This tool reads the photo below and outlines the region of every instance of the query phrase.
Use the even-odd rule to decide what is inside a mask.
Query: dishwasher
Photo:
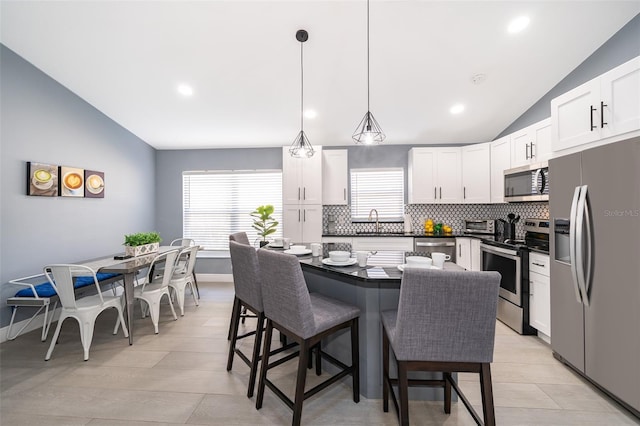
[[[431,252],[438,252],[447,254],[451,257],[450,261],[454,263],[456,262],[456,242],[454,237],[419,237],[414,239],[414,252],[431,257]]]

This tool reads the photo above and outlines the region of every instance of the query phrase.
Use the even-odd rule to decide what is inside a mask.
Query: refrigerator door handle
[[[576,257],[576,269],[578,282],[581,294],[582,294],[582,302],[585,306],[589,306],[589,301],[586,286],[586,273],[584,269],[588,269],[589,265],[585,268],[585,254],[590,263],[590,246],[585,243],[585,236],[584,234],[586,214],[586,206],[587,186],[585,185],[580,188],[577,210],[576,222],[576,247],[575,251]]]
[[[578,208],[578,203],[581,187],[576,187],[571,205],[570,221],[569,240],[570,264],[571,275],[576,295],[576,299],[578,303],[583,304],[578,278],[576,256],[577,258],[576,247],[576,241],[577,237],[576,232],[576,227]]]
[[[591,212],[588,189],[588,186],[583,186],[584,198],[583,206],[584,212],[586,235],[586,256],[584,282],[584,298],[588,307],[589,303],[589,296],[592,284],[593,258],[593,231],[591,217]]]

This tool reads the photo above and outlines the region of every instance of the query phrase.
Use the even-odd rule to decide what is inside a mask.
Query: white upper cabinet
[[[559,151],[602,139],[623,134],[640,129],[640,57],[636,57],[606,73],[552,100],[551,105],[552,132],[551,140],[553,152]]]
[[[409,152],[408,181],[408,196],[410,204],[429,203],[462,203],[462,195],[461,150],[458,146],[450,148],[412,148]]]
[[[640,129],[640,56],[608,72],[601,76],[601,95],[605,106],[600,124],[604,137],[614,136]]]
[[[322,238],[322,205],[290,205],[283,205],[283,236],[291,239],[292,243],[305,243],[320,242]]]
[[[283,204],[322,204],[322,147],[315,145],[316,152],[311,158],[297,158],[291,157],[288,151],[288,147],[283,147]]]
[[[434,149],[428,148],[413,148],[409,150],[408,173],[408,200],[409,204],[418,204],[435,203],[437,199],[437,190],[435,180],[435,171],[434,166],[436,155]]]
[[[322,204],[327,205],[347,205],[348,195],[348,151],[345,149],[337,150],[323,150],[322,155],[323,159],[322,164]]]
[[[546,119],[511,134],[511,167],[517,167],[533,163],[547,161],[551,155],[551,119]]]
[[[490,156],[491,180],[491,203],[504,203],[504,170],[511,168],[511,140],[509,134],[495,141],[491,142],[490,147],[491,152]]]
[[[462,147],[462,169],[463,203],[489,203],[491,199],[491,182],[490,143],[483,143]]]

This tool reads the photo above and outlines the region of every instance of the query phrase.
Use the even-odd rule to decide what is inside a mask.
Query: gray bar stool
[[[299,425],[301,420],[303,401],[346,376],[350,374],[353,380],[353,401],[359,403],[359,348],[358,323],[360,312],[358,308],[315,293],[309,294],[299,261],[296,256],[260,249],[258,255],[262,280],[264,310],[267,322],[256,404],[256,408],[260,409],[263,402],[265,386],[269,387],[293,412],[293,426]],[[325,359],[341,368],[340,372],[305,392],[306,371],[310,349],[320,343],[323,338],[348,327],[351,333],[351,342],[352,364],[348,366],[321,350],[316,351]],[[274,327],[300,345],[298,366],[294,402],[289,398],[267,378],[268,370],[282,364],[284,360],[279,360],[269,363],[271,340]]]
[[[260,351],[265,322],[265,318],[262,299],[262,290],[260,280],[260,272],[258,260],[255,248],[249,245],[241,244],[231,240],[229,244],[232,263],[235,297],[231,323],[231,342],[229,348],[227,371],[231,371],[235,353],[250,367],[249,381],[247,395],[250,399],[253,395],[258,367],[258,363],[261,358]],[[257,321],[255,330],[238,336],[239,325],[242,309],[247,309],[255,314]],[[250,360],[236,345],[237,341],[255,335],[253,351]],[[297,345],[293,344],[276,349],[270,354],[276,354]]]
[[[239,233],[229,234],[229,242],[234,241],[238,243],[250,246],[250,243],[246,232],[237,232]],[[246,318],[257,318],[256,315],[247,314],[247,308],[243,306],[240,316],[242,324],[246,324],[245,323]],[[232,340],[233,315],[232,313],[232,319],[231,317],[228,333],[228,340]],[[236,308],[236,304],[238,303],[237,298],[234,298],[234,304],[232,312],[234,312]]]
[[[408,386],[431,386],[444,388],[444,411],[449,415],[451,408],[451,388],[452,386],[477,423],[482,425],[482,420],[461,391],[452,376],[452,372],[479,372],[485,425],[495,425],[495,419],[491,381],[490,364],[493,360],[496,316],[500,274],[495,272],[448,271],[408,268],[403,272],[398,310],[381,312],[383,330],[383,408],[386,413],[389,408],[389,390],[402,426],[409,425],[408,410]],[[408,379],[407,371],[443,372],[443,380],[420,380]],[[395,355],[398,378],[392,379],[389,373],[389,345]],[[393,384],[398,386],[400,407],[393,390]]]

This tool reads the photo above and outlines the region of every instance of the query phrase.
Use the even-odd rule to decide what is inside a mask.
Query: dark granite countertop
[[[459,233],[439,234],[427,234],[423,232],[408,232],[410,233],[400,232],[395,233],[393,232],[382,232],[378,233],[372,232],[348,233],[326,233],[321,236],[324,237],[409,237],[413,238],[418,237],[441,238],[451,238],[467,236],[469,235]]]

